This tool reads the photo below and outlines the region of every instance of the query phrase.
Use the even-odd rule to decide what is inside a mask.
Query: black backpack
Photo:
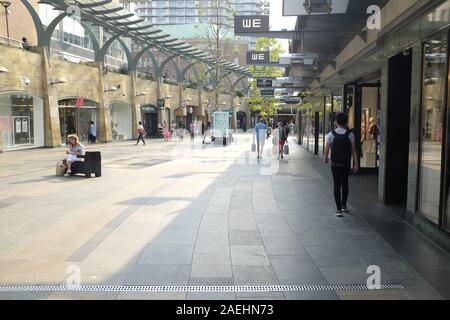
[[[352,147],[350,139],[349,140],[350,131],[348,131],[344,134],[339,134],[333,129],[332,133],[334,137],[331,149],[331,157],[332,165],[339,167],[351,167],[351,161]]]
[[[287,134],[286,129],[285,127],[281,127],[280,130],[280,140],[284,140],[283,141],[287,140]]]

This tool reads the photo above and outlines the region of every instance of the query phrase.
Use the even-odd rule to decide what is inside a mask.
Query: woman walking
[[[138,145],[140,141],[142,141],[145,147],[146,144],[144,138],[145,133],[146,133],[144,128],[141,121],[140,123],[139,121],[139,125],[137,130],[138,134],[138,138],[136,144],[134,145]]]
[[[169,142],[169,140],[171,136],[170,130],[169,126],[165,120],[163,122],[163,132],[164,142]]]

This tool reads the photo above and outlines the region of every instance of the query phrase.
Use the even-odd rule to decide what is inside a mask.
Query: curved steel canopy
[[[69,6],[77,5],[80,9],[80,13],[83,20],[102,27],[111,32],[128,37],[145,48],[151,46],[166,52],[178,55],[189,61],[195,60],[207,65],[212,63],[218,64],[221,69],[250,77],[251,75],[250,71],[246,68],[222,59],[218,60],[206,52],[178,39],[173,38],[169,39],[171,36],[156,28],[151,24],[145,24],[144,20],[125,10],[111,0],[42,0],[39,2],[51,5],[58,10],[67,11]]]

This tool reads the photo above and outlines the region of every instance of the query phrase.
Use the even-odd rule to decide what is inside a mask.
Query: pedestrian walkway
[[[54,177],[54,165],[61,157],[63,149],[43,149],[0,154],[0,286],[29,285],[64,285],[81,275],[81,285],[125,286],[112,292],[0,292],[0,298],[65,299],[358,299],[437,299],[450,298],[449,292],[437,280],[447,281],[450,264],[450,256],[394,214],[387,221],[385,208],[367,198],[350,198],[351,213],[340,219],[336,218],[328,172],[318,160],[291,141],[291,155],[281,162],[271,160],[269,154],[260,162],[255,161],[256,154],[250,152],[252,135],[235,134],[235,143],[229,147],[202,144],[200,139],[193,144],[187,139],[181,143],[153,141],[145,147],[126,142],[90,147],[103,151],[103,177],[98,179],[86,179],[82,177]],[[400,284],[404,289],[386,290],[357,290],[339,285],[365,285],[369,276],[367,268],[374,265],[380,267],[382,284]],[[154,286],[175,286],[166,292],[157,292]],[[201,286],[202,291],[196,292],[180,286]],[[417,254],[404,255],[413,246],[418,247]],[[391,222],[390,234],[379,228]],[[246,286],[267,286],[254,291]],[[244,286],[245,290],[227,290],[236,286]],[[395,237],[396,231],[402,231],[405,238]],[[134,286],[150,286],[141,292]],[[287,288],[282,285],[315,287]],[[383,219],[373,219],[379,213]],[[271,146],[266,143],[267,153]]]

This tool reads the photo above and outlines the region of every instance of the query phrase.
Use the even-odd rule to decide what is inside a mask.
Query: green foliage
[[[256,51],[270,51],[271,53],[270,55],[271,61],[279,61],[279,56],[285,52],[281,44],[277,39],[273,38],[257,38]],[[282,77],[284,74],[284,69],[276,67],[254,66],[250,66],[250,70],[255,77]]]
[[[278,110],[281,110],[281,108],[275,104],[278,102],[274,99],[261,96],[258,91],[257,95],[247,98],[247,102],[251,110],[255,112],[259,112],[260,118],[269,122],[277,115]]]
[[[261,96],[260,91],[256,84],[256,78],[265,77],[274,78],[284,76],[284,69],[275,67],[254,66],[250,66],[250,70],[255,78],[250,82],[251,94],[247,101],[252,111],[259,112],[261,119],[265,120],[269,122],[276,116],[278,111],[283,109],[277,105],[278,100],[271,98]],[[256,51],[271,51],[271,61],[278,61],[280,54],[284,53],[281,43],[277,39],[269,38],[257,38]]]

